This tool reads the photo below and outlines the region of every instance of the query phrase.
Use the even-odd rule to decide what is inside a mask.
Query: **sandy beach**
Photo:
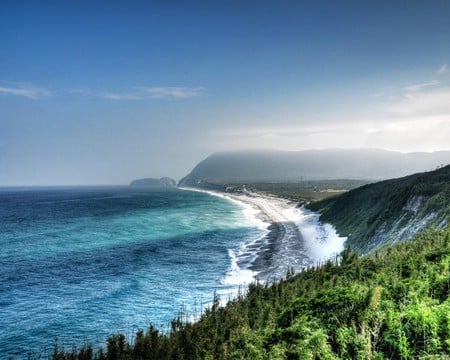
[[[269,282],[276,281],[286,276],[289,271],[298,272],[305,268],[314,264],[313,259],[308,255],[305,240],[296,222],[299,218],[300,212],[296,203],[283,199],[258,193],[247,192],[243,193],[225,194],[225,196],[237,201],[249,205],[258,211],[258,215],[260,219],[268,224],[268,232],[266,236],[255,243],[249,244],[245,250],[253,250],[257,253],[252,263],[249,267],[252,271],[256,273],[255,277],[258,281]],[[245,261],[238,261],[238,265],[242,267],[246,267]]]
[[[310,266],[315,265],[341,252],[344,248],[345,237],[340,237],[331,224],[322,224],[319,220],[320,215],[298,206],[298,203],[274,196],[247,191],[238,193],[204,191],[213,195],[229,199],[245,207],[250,207],[254,210],[253,215],[263,222],[267,231],[265,235],[251,242],[242,244],[241,249],[237,252],[230,254],[233,262],[232,271],[245,282],[257,281],[270,283],[286,277],[287,273],[291,271],[297,273]],[[195,191],[203,191],[196,189],[187,189]]]

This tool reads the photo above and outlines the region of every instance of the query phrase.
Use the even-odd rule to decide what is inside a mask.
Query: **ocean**
[[[225,199],[205,193],[168,188],[125,187],[1,188],[0,196],[0,358],[26,359],[29,354],[50,354],[55,340],[67,350],[89,343],[96,347],[105,345],[106,337],[119,332],[131,339],[137,329],[145,329],[151,324],[164,331],[169,329],[170,321],[181,313],[186,319],[195,320],[217,292],[223,297],[227,297],[248,279],[248,270],[237,268],[233,256],[242,246],[266,235],[267,229],[250,208]]]

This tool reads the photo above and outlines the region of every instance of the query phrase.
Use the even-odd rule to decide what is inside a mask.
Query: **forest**
[[[73,348],[68,351],[58,346],[57,341],[49,359],[56,360],[201,359],[450,359],[450,225],[440,230],[430,229],[416,236],[412,241],[402,242],[362,257],[348,249],[335,258],[297,274],[287,274],[285,280],[272,284],[252,284],[224,306],[220,306],[220,299],[216,295],[214,302],[197,322],[188,322],[182,313],[172,321],[170,331],[162,332],[152,326],[138,331],[131,340],[120,334],[109,336],[103,349],[94,349],[88,344],[79,349]]]

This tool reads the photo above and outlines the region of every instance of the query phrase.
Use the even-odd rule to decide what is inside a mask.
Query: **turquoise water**
[[[232,280],[230,254],[245,243],[263,235],[263,230],[254,223],[250,217],[243,215],[243,209],[230,201],[203,193],[173,189],[146,189],[127,187],[111,187],[81,188],[50,188],[0,189],[0,357],[26,358],[29,353],[50,353],[55,337],[67,349],[89,342],[95,346],[103,345],[107,336],[121,331],[131,338],[138,328],[145,328],[152,324],[164,330],[181,310],[191,319],[199,315],[203,306],[211,301],[214,290],[224,293],[239,285],[239,278]]]

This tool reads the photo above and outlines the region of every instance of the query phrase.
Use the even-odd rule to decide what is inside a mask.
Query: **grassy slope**
[[[363,251],[371,248],[370,240],[382,226],[388,228],[403,215],[404,221],[414,216],[418,218],[423,217],[432,212],[437,213],[430,225],[435,225],[450,220],[450,165],[431,172],[416,174],[407,177],[379,182],[363,186],[338,196],[309,204],[307,208],[322,213],[321,220],[333,224],[341,235],[349,236],[347,244],[356,249]],[[404,210],[405,206],[410,198],[422,196],[425,202],[417,214]]]
[[[222,309],[216,302],[197,323],[187,324],[180,320],[174,320],[170,334],[163,334],[151,327],[147,332],[139,331],[131,344],[121,335],[116,335],[108,339],[106,352],[98,355],[100,359],[414,359],[445,359],[450,357],[450,226],[440,230],[429,230],[410,242],[405,242],[362,258],[348,251],[342,254],[339,265],[336,261],[330,261],[320,267],[308,270],[272,286],[251,285],[247,295],[230,302]],[[75,353],[67,354],[56,349],[52,359],[76,359]],[[85,347],[83,355],[90,353]]]

